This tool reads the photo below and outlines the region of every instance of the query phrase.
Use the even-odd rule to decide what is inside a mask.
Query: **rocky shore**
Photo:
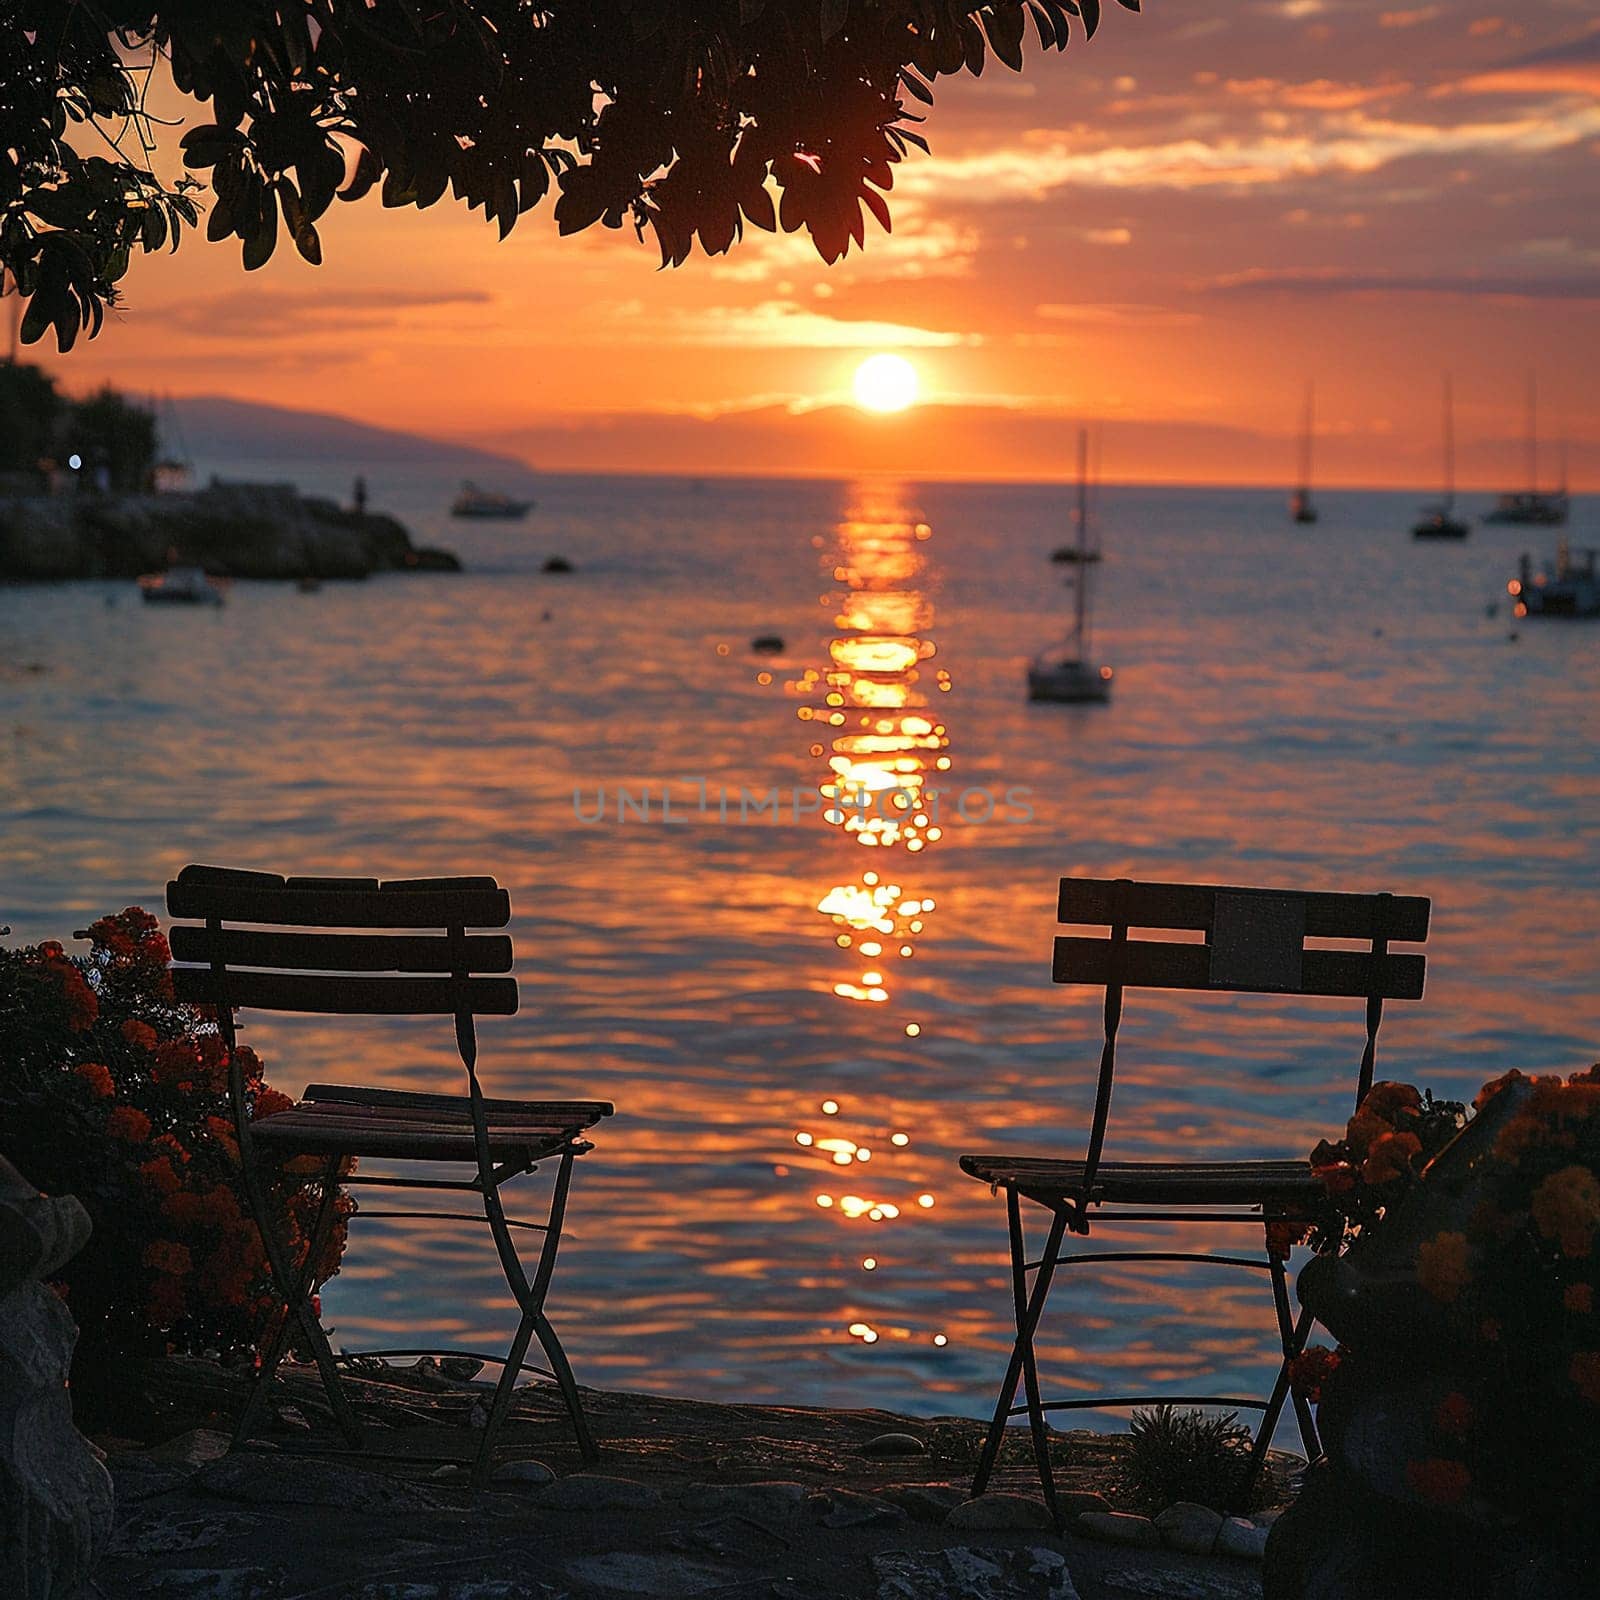
[[[520,1391],[504,1440],[512,1457],[487,1490],[472,1493],[463,1468],[437,1456],[468,1457],[473,1417],[487,1393],[482,1379],[432,1364],[420,1370],[372,1367],[351,1382],[352,1400],[371,1441],[363,1456],[313,1454],[334,1442],[313,1377],[292,1370],[275,1406],[273,1427],[254,1447],[228,1454],[227,1418],[238,1404],[240,1380],[204,1363],[163,1361],[140,1381],[165,1438],[155,1444],[101,1437],[118,1494],[117,1526],[94,1583],[103,1600],[311,1600],[609,1600],[653,1596],[731,1600],[1045,1600],[1260,1600],[1260,1566],[1243,1555],[1195,1553],[1193,1545],[1158,1537],[1114,1542],[1096,1522],[1111,1514],[1125,1436],[1061,1433],[1061,1476],[1072,1524],[1064,1534],[1050,1527],[1019,1438],[992,1493],[969,1504],[965,1488],[981,1428],[969,1419],[912,1419],[888,1413],[713,1404],[590,1391],[585,1399],[602,1453],[598,1465],[580,1463],[559,1405],[537,1387]],[[1273,1457],[1277,1497],[1286,1498],[1295,1458]]]
[[[404,525],[386,514],[350,510],[282,484],[214,482],[195,492],[120,495],[88,493],[0,498],[0,581],[54,581],[83,578],[129,577],[175,565],[198,565],[213,575],[247,579],[356,579],[387,571],[457,571],[461,564],[449,551],[416,546]]]

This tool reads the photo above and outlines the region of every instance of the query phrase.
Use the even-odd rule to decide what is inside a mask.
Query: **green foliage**
[[[35,365],[0,363],[0,473],[33,473],[54,448],[63,405],[51,378]]]
[[[653,231],[664,265],[683,263],[697,240],[709,255],[727,251],[746,226],[807,232],[829,263],[864,240],[864,210],[888,229],[893,167],[911,146],[927,149],[902,96],[930,105],[938,76],[981,72],[990,56],[1019,71],[1029,18],[1041,49],[1065,49],[1073,16],[1087,39],[1099,24],[1100,0],[547,0],[441,0],[422,8],[407,0],[304,0],[297,5],[238,0],[225,6],[140,5],[115,0],[23,0],[0,66],[0,258],[31,298],[22,336],[31,341],[53,326],[64,351],[84,326],[96,333],[134,248],[157,250],[197,220],[187,178],[168,192],[140,161],[79,155],[68,135],[118,122],[151,148],[141,93],[155,57],[165,56],[178,89],[211,106],[213,119],[184,136],[184,159],[213,189],[207,237],[239,239],[247,270],[263,266],[284,237],[313,265],[322,259],[318,223],[336,198],[355,201],[377,189],[384,206],[430,207],[448,193],[506,233],[549,194],[563,235],[599,224]]]
[[[1166,1403],[1132,1413],[1131,1443],[1120,1490],[1132,1509],[1154,1516],[1178,1500],[1197,1503],[1225,1513],[1235,1510],[1236,1498],[1248,1469],[1253,1437],[1234,1412],[1215,1414],[1198,1410],[1180,1411]]]
[[[129,401],[108,385],[71,408],[64,443],[64,451],[80,455],[86,472],[95,473],[103,466],[109,475],[109,488],[119,492],[135,492],[145,487],[157,453],[157,431],[154,413]]]

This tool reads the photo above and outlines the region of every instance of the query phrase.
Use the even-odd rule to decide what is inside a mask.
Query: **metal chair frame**
[[[361,1358],[461,1354],[501,1368],[472,1468],[473,1485],[486,1483],[519,1374],[529,1371],[556,1383],[585,1462],[599,1456],[569,1360],[545,1309],[564,1224],[575,1158],[593,1148],[579,1133],[613,1109],[605,1102],[490,1102],[482,1095],[474,1011],[515,1012],[515,980],[480,978],[466,927],[504,927],[510,918],[509,898],[491,878],[431,879],[384,883],[373,880],[296,878],[189,866],[168,887],[168,910],[175,916],[203,916],[204,927],[174,926],[174,957],[206,963],[172,968],[177,997],[213,1006],[229,1058],[229,1089],[243,1186],[282,1309],[233,1435],[236,1448],[252,1435],[295,1329],[316,1365],[335,1423],[351,1450],[363,1449],[363,1434],[340,1383],[339,1366]],[[457,1047],[467,1080],[465,1106],[476,1174],[464,1179],[339,1172],[351,1151],[329,1153],[320,1180],[320,1201],[304,1255],[298,1264],[274,1228],[262,1179],[259,1146],[268,1137],[252,1117],[238,1051],[235,1012],[242,1005],[283,1010],[437,1012],[453,1015]],[[486,1221],[521,1319],[504,1356],[444,1347],[334,1351],[312,1305],[315,1264],[335,1224],[339,1184],[478,1194],[483,1213],[418,1210],[360,1211],[360,1217]],[[358,927],[444,928],[443,939],[411,940],[395,961],[414,966],[419,946],[446,952],[447,978],[300,978],[230,969],[225,920],[292,923],[301,928]],[[460,1122],[461,1097],[312,1085],[296,1109],[431,1111]],[[242,935],[243,947],[258,938],[276,965],[329,967],[328,953],[374,943],[369,938],[310,933]],[[537,1222],[507,1216],[499,1190],[551,1160],[558,1160],[546,1218]],[[507,1159],[494,1159],[509,1140],[490,1131],[491,1107],[573,1124],[544,1131]],[[517,1250],[513,1229],[544,1235],[531,1275]],[[419,1151],[379,1156],[381,1160],[434,1162],[464,1159]],[[305,998],[301,988],[343,983],[354,1003],[342,1006],[337,988]],[[549,1367],[524,1360],[536,1338]],[[495,943],[510,970],[510,940]],[[358,968],[369,972],[377,964],[364,952]],[[484,908],[465,919],[462,908]]]
[[[1355,1100],[1358,1106],[1372,1085],[1385,998],[1421,998],[1425,963],[1421,954],[1390,954],[1391,937],[1420,943],[1426,936],[1430,902],[1417,896],[1323,894],[1069,878],[1061,880],[1059,922],[1110,926],[1109,938],[1058,937],[1053,974],[1055,982],[1104,984],[1104,1038],[1086,1158],[1070,1186],[994,1171],[1017,1164],[1005,1157],[963,1156],[962,1169],[1006,1192],[1015,1341],[970,1491],[980,1496],[990,1483],[1010,1419],[1026,1414],[1045,1505],[1059,1526],[1060,1509],[1050,1458],[1046,1413],[1156,1403],[1230,1407],[1262,1412],[1239,1498],[1248,1500],[1290,1391],[1289,1366],[1304,1347],[1314,1322],[1310,1312],[1292,1313],[1285,1262],[1266,1247],[1262,1257],[1206,1252],[1147,1250],[1063,1251],[1066,1233],[1089,1236],[1092,1222],[1243,1223],[1269,1229],[1276,1222],[1313,1220],[1284,1187],[1266,1180],[1252,1201],[1125,1202],[1105,1198],[1099,1178],[1111,1103],[1124,993],[1129,986],[1365,997],[1366,1029]],[[1214,1395],[1119,1395],[1044,1401],[1034,1343],[1057,1269],[1136,1261],[1203,1264],[1268,1273],[1282,1360],[1267,1398]],[[1204,930],[1204,945],[1129,941],[1129,927]],[[1043,1250],[1029,1256],[1021,1200],[1037,1205],[1050,1216]],[[1295,1418],[1309,1458],[1320,1451],[1310,1405],[1294,1395]],[[1306,936],[1367,939],[1365,951],[1306,949]],[[1205,1165],[1175,1163],[1161,1169],[1169,1175],[1205,1172]],[[1025,1403],[1014,1403],[1020,1380]]]

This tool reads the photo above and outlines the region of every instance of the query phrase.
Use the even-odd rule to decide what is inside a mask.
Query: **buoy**
[[[751,648],[753,652],[763,654],[779,654],[785,649],[785,642],[781,636],[773,634],[757,635],[751,642]]]
[[[572,564],[563,556],[553,555],[543,563],[542,572],[549,574],[566,574],[574,571]]]

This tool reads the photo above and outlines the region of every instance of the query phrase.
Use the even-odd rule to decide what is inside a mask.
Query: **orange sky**
[[[1382,0],[1250,0],[1219,14],[1154,0],[1142,18],[1116,11],[1093,43],[973,82],[942,81],[929,128],[935,154],[907,162],[894,195],[895,232],[828,269],[800,239],[751,233],[731,256],[664,272],[628,231],[557,240],[547,209],[531,214],[503,244],[479,218],[445,203],[426,213],[340,205],[322,228],[326,266],[313,270],[285,250],[261,273],[244,274],[234,246],[188,240],[178,254],[139,260],[125,283],[127,305],[96,342],[45,362],[75,389],[109,380],[136,391],[219,395],[326,412],[503,449],[553,469],[855,473],[875,466],[920,475],[1018,477],[1064,474],[1066,422],[1085,414],[1105,421],[1105,473],[1119,479],[1279,482],[1289,475],[1303,381],[1317,379],[1320,482],[1430,484],[1438,473],[1439,373],[1454,371],[1462,483],[1480,488],[1519,485],[1524,375],[1536,367],[1551,473],[1557,437],[1569,437],[1574,485],[1600,488],[1600,406],[1591,377],[1600,341],[1600,33],[1587,0],[1536,0],[1504,13],[1477,0],[1386,9]],[[876,350],[898,350],[917,364],[928,403],[899,418],[865,418],[847,403],[852,368]]]

